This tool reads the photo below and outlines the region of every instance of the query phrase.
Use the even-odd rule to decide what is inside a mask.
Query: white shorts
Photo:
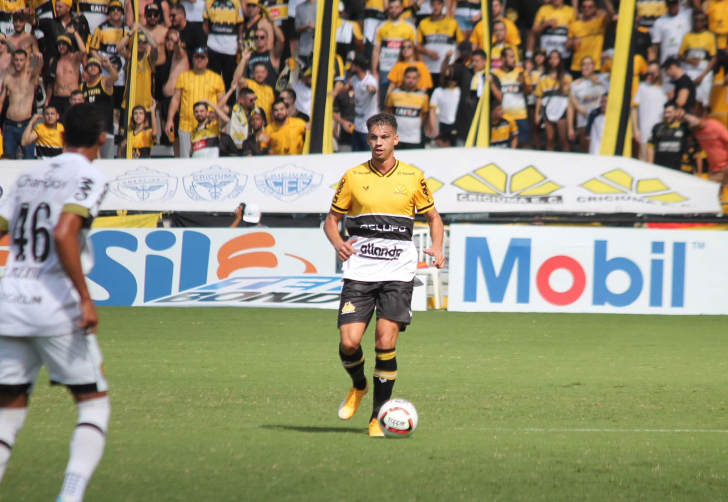
[[[95,335],[85,335],[80,332],[68,335],[45,337],[12,337],[0,336],[0,393],[25,393],[30,394],[42,364],[48,369],[51,383],[65,385],[73,391],[82,393],[91,392],[103,392],[109,390],[103,367],[103,358]]]

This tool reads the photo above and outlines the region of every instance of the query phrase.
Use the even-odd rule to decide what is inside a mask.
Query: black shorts
[[[401,324],[403,331],[405,326],[410,324],[412,315],[411,305],[414,280],[407,282],[395,281],[368,282],[345,279],[341,294],[338,318],[338,327],[347,324],[361,322],[368,324],[375,309],[377,313],[377,319],[384,318]]]

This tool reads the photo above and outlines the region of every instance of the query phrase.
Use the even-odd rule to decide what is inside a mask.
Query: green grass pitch
[[[365,501],[376,500],[417,501],[494,500],[511,501],[728,500],[728,425],[726,377],[728,373],[728,320],[720,317],[419,313],[398,343],[399,376],[393,395],[413,401],[420,414],[419,430],[408,440],[370,439],[365,433],[372,400],[367,395],[358,414],[347,423],[337,419],[337,407],[351,383],[337,357],[338,335],[333,311],[241,309],[159,309],[103,308],[99,335],[111,387],[112,419],[105,456],[87,492],[87,501]],[[2,501],[53,501],[61,483],[76,412],[64,389],[49,386],[44,372],[32,399],[29,419],[18,440],[0,492]],[[364,340],[368,375],[374,367],[372,328]]]

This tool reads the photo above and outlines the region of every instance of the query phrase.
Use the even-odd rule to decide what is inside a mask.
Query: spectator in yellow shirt
[[[404,41],[401,47],[400,54],[398,61],[390,71],[387,77],[390,82],[388,89],[387,94],[391,93],[394,88],[401,87],[404,81],[404,75],[407,69],[413,67],[417,69],[420,76],[418,89],[427,92],[433,90],[433,83],[431,74],[427,66],[419,57],[415,51],[415,45],[413,41]]]
[[[272,109],[273,121],[264,129],[264,134],[260,139],[261,143],[269,145],[271,155],[300,155],[303,150],[305,136],[307,127],[305,122],[300,119],[288,116],[286,103],[281,99],[274,100]]]

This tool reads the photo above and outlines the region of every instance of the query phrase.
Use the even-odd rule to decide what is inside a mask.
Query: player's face
[[[403,7],[401,1],[398,0],[390,3],[388,12],[391,19],[398,19],[401,15],[403,11]]]
[[[54,126],[58,121],[59,116],[55,108],[47,108],[44,112],[44,121],[47,126]]]
[[[385,126],[375,125],[368,131],[367,140],[371,150],[373,160],[382,161],[388,160],[393,154],[394,148],[399,142],[398,136],[390,126]]]
[[[255,36],[255,46],[257,50],[262,51],[267,47],[267,33],[262,30],[257,30]]]
[[[666,123],[670,124],[674,122],[676,117],[676,109],[673,107],[666,107],[664,110],[664,119]]]
[[[273,108],[273,115],[274,119],[278,122],[284,122],[287,116],[287,109],[285,103],[277,103]]]
[[[594,73],[594,62],[591,57],[587,57],[582,60],[582,74],[584,77],[588,77]]]
[[[194,108],[194,116],[198,123],[200,123],[204,122],[207,118],[208,114],[207,107],[203,105],[199,105]]]
[[[442,12],[444,5],[442,1],[438,0],[435,0],[431,2],[432,15],[436,17],[439,17],[442,13]]]
[[[409,72],[404,75],[403,83],[406,90],[410,91],[416,88],[419,81],[419,74],[416,72]]]
[[[13,55],[13,65],[17,73],[18,72],[23,71],[25,68],[27,60],[26,56],[22,54],[17,54]]]
[[[254,68],[253,73],[253,78],[257,83],[261,83],[261,84],[266,80],[267,76],[267,71],[264,65],[259,65]]]

